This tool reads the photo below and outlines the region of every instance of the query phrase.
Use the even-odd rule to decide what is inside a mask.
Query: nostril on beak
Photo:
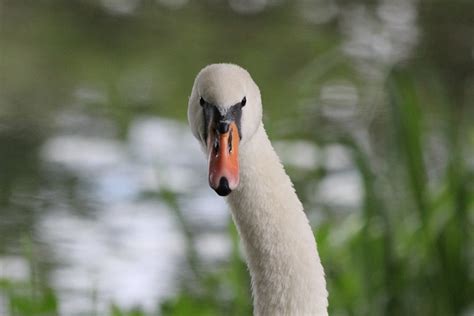
[[[228,145],[228,152],[231,153],[232,151],[232,128],[230,134],[229,132]]]
[[[220,180],[219,185],[215,190],[218,195],[222,196],[226,196],[230,194],[231,192],[231,190],[229,186],[229,183],[226,177],[222,177]]]
[[[216,155],[217,155],[217,154],[219,150],[219,139],[216,137],[214,141],[213,148]]]

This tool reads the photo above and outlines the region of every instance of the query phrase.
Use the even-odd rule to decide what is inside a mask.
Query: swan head
[[[209,184],[219,195],[226,196],[239,186],[239,147],[243,147],[253,136],[261,124],[262,116],[262,109],[260,91],[248,72],[239,66],[231,64],[213,64],[205,67],[198,73],[193,86],[188,106],[188,119],[193,135],[197,138],[208,157],[209,169]]]

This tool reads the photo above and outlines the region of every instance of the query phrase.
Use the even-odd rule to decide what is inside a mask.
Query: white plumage
[[[313,233],[292,184],[272,146],[265,131],[262,121],[262,109],[260,91],[247,71],[238,66],[230,64],[213,64],[204,68],[196,78],[189,101],[188,118],[193,133],[200,142],[205,152],[209,151],[202,134],[206,128],[202,106],[199,99],[203,98],[216,106],[221,114],[225,114],[228,109],[245,97],[247,101],[242,109],[241,126],[241,139],[239,147],[239,165],[240,183],[226,198],[230,206],[233,218],[242,239],[251,276],[255,315],[327,315],[327,293],[324,272],[317,250]]]

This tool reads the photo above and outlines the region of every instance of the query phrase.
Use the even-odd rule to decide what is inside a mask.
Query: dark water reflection
[[[227,262],[232,250],[232,242],[228,232],[229,214],[223,201],[206,187],[206,165],[203,157],[185,122],[187,98],[195,73],[208,62],[231,61],[247,67],[261,87],[264,101],[266,126],[303,199],[312,223],[339,223],[341,218],[346,218],[334,233],[332,244],[345,243],[345,238],[363,226],[353,217],[365,206],[367,194],[360,163],[354,157],[354,146],[365,152],[375,172],[382,172],[382,197],[392,188],[384,178],[398,154],[387,151],[386,136],[395,133],[386,125],[389,109],[387,79],[395,68],[408,66],[427,77],[441,69],[440,83],[447,82],[446,95],[463,96],[454,98],[457,107],[464,110],[464,121],[473,114],[473,24],[461,15],[460,22],[443,20],[447,27],[456,30],[454,44],[460,54],[442,53],[449,47],[439,47],[438,40],[449,42],[450,35],[438,32],[434,18],[465,6],[464,14],[472,18],[473,6],[459,1],[451,5],[438,1],[357,1],[347,4],[343,1],[213,1],[101,1],[53,1],[49,4],[1,1],[0,116],[0,279],[29,280],[31,265],[39,267],[41,280],[57,290],[62,316],[106,310],[112,301],[123,307],[141,306],[151,312],[161,302],[175,296],[190,272],[189,251],[195,252],[203,266],[218,266]],[[434,140],[426,144],[433,188],[437,184],[450,159],[445,141],[434,131],[446,113],[441,106],[423,104],[421,110],[439,112],[429,116],[423,130]],[[472,130],[461,123],[459,133],[471,135],[471,141],[466,143],[466,157],[473,153]],[[7,314],[7,304],[0,298],[0,314]],[[171,205],[162,192],[172,195],[177,202]],[[450,74],[451,65],[464,71]],[[457,83],[453,89],[448,81],[451,77]],[[467,166],[474,167],[473,159],[467,158]]]

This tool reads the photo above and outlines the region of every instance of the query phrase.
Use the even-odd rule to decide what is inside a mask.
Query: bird
[[[292,183],[270,142],[262,121],[262,104],[260,90],[247,70],[237,65],[228,63],[218,63],[205,66],[196,76],[188,103],[188,123],[193,134],[200,144],[208,160],[208,185],[219,195],[225,198],[243,245],[245,258],[250,272],[254,315],[258,316],[289,315],[328,315],[328,295],[324,270],[317,249],[315,238],[306,215]]]

